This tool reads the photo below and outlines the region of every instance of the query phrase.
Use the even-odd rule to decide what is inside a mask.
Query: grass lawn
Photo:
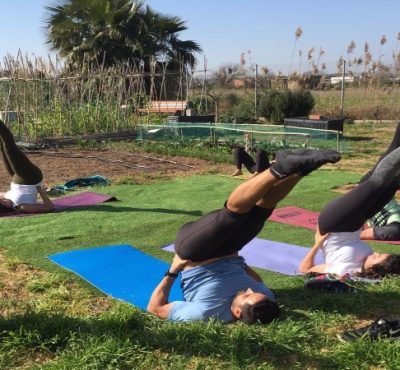
[[[221,206],[229,193],[238,184],[238,180],[217,175],[184,178],[144,185],[115,185],[98,191],[116,196],[121,201],[62,213],[20,218],[2,218],[0,231],[1,245],[6,256],[0,271],[1,296],[0,303],[0,369],[171,369],[306,369],[400,369],[400,342],[394,343],[384,340],[375,342],[361,341],[346,345],[337,340],[336,334],[344,329],[365,324],[378,317],[400,317],[399,294],[400,278],[385,279],[380,285],[359,286],[359,293],[334,294],[305,291],[302,277],[291,277],[257,269],[269,287],[275,291],[284,313],[281,320],[267,326],[247,326],[240,324],[203,323],[177,324],[161,321],[128,305],[106,297],[74,275],[49,262],[45,257],[56,252],[110,244],[131,244],[146,252],[166,261],[172,260],[172,254],[160,250],[160,246],[172,242],[180,225]],[[357,181],[360,175],[342,171],[322,170],[304,179],[281,205],[294,205],[317,210],[339,194],[330,190],[333,186]],[[309,247],[313,240],[313,231],[270,222],[261,233],[260,237]],[[400,247],[374,243],[373,247],[378,250],[395,252]]]

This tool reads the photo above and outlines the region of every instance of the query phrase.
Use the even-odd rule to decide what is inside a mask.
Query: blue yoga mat
[[[98,247],[81,250],[69,251],[48,256],[49,259],[62,267],[75,273],[106,294],[118,299],[125,301],[145,310],[151,295],[154,289],[162,279],[170,264],[168,264],[142,252],[129,245],[115,245],[111,246]],[[183,300],[183,295],[178,281],[176,281],[171,290],[170,297],[170,301]]]
[[[309,250],[309,248],[268,240],[257,238],[255,238],[245,245],[239,253],[245,260],[249,266],[255,267],[288,275],[296,275],[301,274],[298,270],[298,266]],[[323,260],[322,253],[319,251],[316,256],[315,260],[316,264],[320,264],[324,263]],[[174,251],[174,245],[172,244],[162,248],[165,250]]]

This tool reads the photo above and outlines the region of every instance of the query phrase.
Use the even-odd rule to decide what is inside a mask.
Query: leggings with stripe
[[[0,120],[0,150],[4,165],[7,171],[12,177],[12,181],[17,184],[26,185],[35,185],[39,183],[43,180],[43,176],[41,170],[29,160],[25,154],[18,148],[12,135],[8,128]]]
[[[318,221],[319,227],[322,234],[333,232],[351,232],[361,228],[367,219],[371,218],[387,204],[394,196],[399,187],[399,179],[392,179],[388,181],[377,181],[371,178],[372,175],[378,163],[391,152],[400,146],[400,124],[399,122],[393,140],[386,152],[380,157],[376,165],[362,178],[360,183],[348,193],[337,198],[327,204],[321,212]]]

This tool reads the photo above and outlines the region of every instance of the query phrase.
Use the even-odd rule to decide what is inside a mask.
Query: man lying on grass
[[[258,274],[247,266],[242,257],[238,257],[238,252],[259,233],[278,202],[284,198],[304,176],[328,162],[335,163],[340,159],[339,153],[332,150],[302,150],[284,150],[277,153],[275,162],[270,168],[238,186],[232,193],[223,207],[204,216],[198,220],[183,225],[179,231],[175,243],[175,256],[171,267],[154,291],[148,305],[148,311],[163,319],[182,321],[206,320],[213,318],[228,322],[239,320],[251,325],[256,322],[269,323],[279,315],[279,309],[273,293],[266,287]],[[179,272],[182,272],[181,283],[185,299],[184,301],[168,302],[171,287]]]

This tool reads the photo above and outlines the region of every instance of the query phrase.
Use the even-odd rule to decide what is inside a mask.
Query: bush
[[[230,109],[232,108],[240,102],[240,97],[237,95],[233,93],[228,93],[230,94],[227,94],[224,100],[225,103],[227,108]]]
[[[232,123],[230,122],[239,123],[251,123],[255,121],[255,115],[254,100],[250,97],[240,97],[236,96],[235,98],[231,97],[232,101],[235,99],[235,103],[224,113],[219,115],[219,122]]]
[[[274,89],[272,90],[267,90],[263,95],[260,101],[259,111],[260,115],[266,118],[270,121],[278,123],[282,123],[285,117],[305,116],[309,114],[313,108],[315,104],[314,98],[309,91],[303,90],[294,91],[288,90],[278,90]]]
[[[214,114],[215,110],[215,104],[211,97],[207,96],[193,96],[190,101],[190,107],[195,109],[198,115],[205,115]]]

